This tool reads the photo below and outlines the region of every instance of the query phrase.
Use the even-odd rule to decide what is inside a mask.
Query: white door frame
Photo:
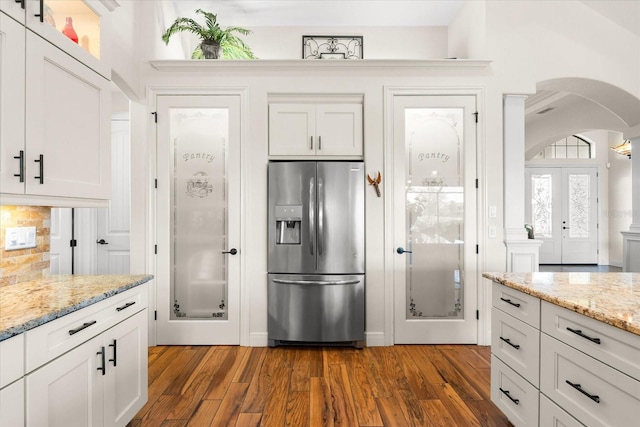
[[[155,253],[155,246],[157,242],[157,217],[155,208],[157,200],[157,194],[154,187],[155,180],[157,176],[157,151],[156,147],[157,135],[157,127],[152,114],[156,111],[157,96],[187,96],[191,95],[238,96],[240,100],[240,194],[240,250],[238,254],[240,258],[240,299],[239,304],[240,338],[240,346],[250,346],[250,320],[249,299],[247,294],[246,277],[247,262],[242,248],[246,247],[246,193],[245,188],[247,180],[246,175],[247,153],[246,146],[248,132],[247,127],[248,121],[247,117],[248,87],[184,87],[168,86],[166,87],[149,87],[147,91],[148,131],[148,144],[149,178],[150,188],[147,208],[148,216],[147,220],[148,224],[147,242],[148,252],[148,265],[153,274],[157,276],[157,261]],[[157,284],[153,280],[149,289],[149,346],[156,345],[157,328],[154,314],[157,309]]]
[[[394,344],[394,272],[393,268],[395,252],[394,227],[394,198],[392,192],[395,185],[394,168],[394,130],[392,126],[394,119],[394,96],[434,96],[439,95],[466,96],[476,96],[476,103],[480,118],[477,125],[476,156],[476,174],[481,183],[486,182],[485,151],[485,130],[484,119],[485,104],[484,87],[446,88],[410,87],[399,87],[385,86],[384,91],[384,161],[385,189],[390,193],[385,196],[384,267],[385,274],[384,281],[385,309],[385,333],[384,344],[389,346]],[[491,286],[486,285],[487,281],[482,279],[481,275],[485,268],[485,257],[482,248],[486,247],[485,218],[485,195],[486,187],[480,187],[477,192],[476,235],[478,244],[481,249],[478,255],[475,277],[477,285],[477,307],[480,313],[478,324],[478,345],[490,345],[490,338]]]

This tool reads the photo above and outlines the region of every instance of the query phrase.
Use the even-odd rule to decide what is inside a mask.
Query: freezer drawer
[[[364,343],[365,317],[365,275],[284,275],[270,274],[268,284],[268,340],[271,347],[284,343],[341,343],[350,342],[358,347],[362,347]]]

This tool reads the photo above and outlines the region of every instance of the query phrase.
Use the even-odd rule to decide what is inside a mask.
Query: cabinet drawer
[[[492,305],[497,308],[534,327],[539,329],[540,325],[540,301],[539,299],[495,282],[494,281],[492,289]]]
[[[504,413],[512,424],[517,427],[526,426],[538,426],[538,416],[539,394],[538,390],[500,360],[494,355],[492,355],[491,362],[491,399],[496,406]]]
[[[640,381],[640,336],[636,335],[564,308],[543,301],[541,309],[542,316],[541,325],[542,331],[575,348],[582,351],[607,364],[635,378]]]
[[[492,335],[491,352],[530,382],[537,387],[539,383],[539,347],[540,331],[493,307],[492,312]]]
[[[605,426],[628,427],[637,426],[640,406],[640,382],[543,333],[541,337],[541,391],[557,404],[588,426]]]
[[[24,334],[20,334],[0,342],[0,388],[2,388],[21,377],[24,375]]]
[[[543,394],[541,392],[540,397],[540,426],[547,427],[583,427],[583,425],[561,408],[554,403]]]
[[[69,314],[26,332],[26,372],[30,372],[58,356],[68,351],[141,310],[147,306],[147,285],[141,285]]]

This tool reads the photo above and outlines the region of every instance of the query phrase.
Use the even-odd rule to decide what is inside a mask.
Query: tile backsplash
[[[50,267],[50,241],[51,207],[23,206],[0,206],[0,287],[40,278],[49,275]],[[36,247],[34,248],[5,251],[6,229],[11,227],[36,227]]]

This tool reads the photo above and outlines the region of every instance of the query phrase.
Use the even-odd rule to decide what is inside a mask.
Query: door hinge
[[[155,189],[159,188],[158,187],[158,181],[159,180],[155,179],[154,184]]]
[[[77,240],[75,239],[71,239],[70,242],[70,247],[72,247],[72,248],[77,246]]]
[[[473,114],[475,117],[475,123],[478,123],[478,118],[479,114],[478,112],[474,112]]]
[[[479,310],[476,310],[476,319],[479,320]]]
[[[475,181],[475,188],[478,189],[479,187],[479,179],[476,178]]]
[[[154,320],[158,321],[157,320],[157,310],[155,310],[154,313]]]
[[[153,113],[149,113],[154,116],[154,122],[157,123],[158,121],[158,113],[156,112],[151,112]]]
[[[157,254],[158,247],[157,244],[155,245],[154,246],[154,254],[158,255]]]
[[[477,243],[476,248],[476,254],[479,254],[479,246]]]

